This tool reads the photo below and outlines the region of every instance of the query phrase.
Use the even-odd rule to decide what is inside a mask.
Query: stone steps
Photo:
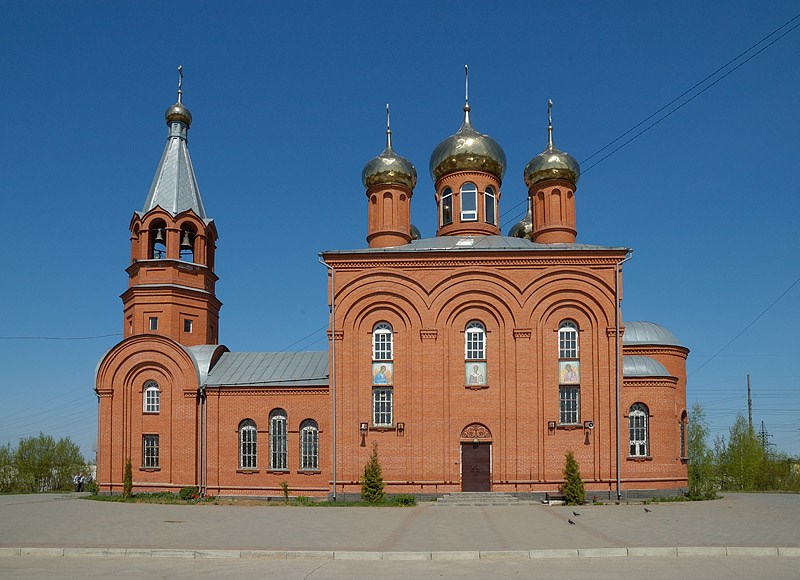
[[[443,497],[437,499],[436,505],[451,506],[476,506],[485,505],[489,506],[516,505],[524,505],[531,504],[536,502],[521,501],[516,497],[507,493],[499,492],[458,492],[444,495]]]

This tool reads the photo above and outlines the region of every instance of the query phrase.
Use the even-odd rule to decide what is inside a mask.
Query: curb
[[[0,558],[13,557],[51,558],[56,557],[79,558],[108,557],[134,557],[200,559],[262,559],[277,560],[313,559],[334,560],[444,561],[483,560],[489,561],[570,558],[649,557],[800,557],[800,547],[650,547],[529,550],[453,551],[413,551],[405,552],[351,551],[281,551],[259,550],[202,550],[178,549],[106,548],[0,547]]]

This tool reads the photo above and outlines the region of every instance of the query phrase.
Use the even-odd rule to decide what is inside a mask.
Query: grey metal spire
[[[143,214],[158,206],[174,215],[176,215],[191,208],[202,219],[207,219],[187,146],[188,132],[192,119],[191,114],[182,102],[182,65],[178,69],[179,74],[178,91],[178,101],[167,109],[165,116],[168,127],[168,139],[143,209]]]

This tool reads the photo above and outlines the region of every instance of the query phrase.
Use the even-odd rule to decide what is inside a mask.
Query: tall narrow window
[[[376,426],[391,426],[393,421],[393,414],[392,397],[393,393],[391,387],[373,387],[373,424]]]
[[[239,467],[242,469],[257,469],[257,431],[255,421],[248,419],[244,419],[239,426]]]
[[[484,196],[484,214],[485,222],[492,225],[496,225],[496,200],[495,193],[492,187],[488,186],[485,191]]]
[[[452,191],[449,187],[442,191],[440,203],[441,211],[441,225],[444,226],[452,223],[453,219],[453,196]]]
[[[286,470],[288,466],[287,424],[287,419],[286,412],[282,409],[275,409],[270,414],[270,428],[269,432],[270,454],[270,470]]]
[[[148,468],[155,468],[159,467],[159,435],[155,434],[145,434],[143,437],[143,449],[142,453],[143,459],[143,467]]]
[[[578,326],[572,321],[564,321],[559,325],[558,334],[558,365],[559,387],[559,423],[567,425],[580,424],[580,363],[579,359]]]
[[[393,338],[392,327],[388,323],[382,322],[375,325],[373,332],[373,361],[391,361],[393,358]]]
[[[629,455],[632,457],[646,457],[649,453],[648,412],[647,407],[641,403],[637,403],[631,406],[629,413],[629,430],[630,448]]]
[[[486,385],[486,333],[484,325],[480,322],[476,321],[471,321],[467,326],[465,332],[465,373],[467,385]]]
[[[158,318],[156,317],[149,317],[149,330],[154,331],[158,330]]]
[[[461,221],[477,221],[477,195],[478,191],[475,184],[469,182],[462,185],[460,192],[461,216]]]
[[[301,444],[300,455],[301,459],[300,466],[301,470],[319,470],[318,454],[318,439],[319,437],[317,423],[311,419],[301,422],[300,435],[300,440]]]
[[[681,458],[686,458],[687,456],[686,432],[687,424],[687,415],[685,411],[684,411],[681,416],[679,427],[680,444],[680,448],[679,450]]]
[[[143,411],[146,413],[160,413],[160,393],[158,385],[155,381],[149,381],[145,384],[143,402]]]

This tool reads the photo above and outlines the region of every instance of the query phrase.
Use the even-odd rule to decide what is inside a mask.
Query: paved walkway
[[[275,506],[156,505],[86,501],[74,494],[0,496],[0,557],[27,556],[52,557],[135,557],[254,559],[385,560],[524,560],[550,558],[677,556],[800,556],[800,495],[778,494],[732,494],[719,501],[654,504],[645,509],[642,505],[583,506],[576,517],[571,507],[531,505],[515,506],[440,506],[425,503],[413,508],[312,508]]]

